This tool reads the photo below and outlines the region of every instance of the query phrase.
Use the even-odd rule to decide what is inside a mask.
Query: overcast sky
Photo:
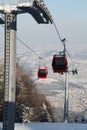
[[[87,47],[87,37],[86,39],[87,31],[87,0],[44,0],[44,1],[46,5],[50,11],[53,17],[57,27],[61,35],[61,37],[66,37],[68,46],[72,47],[74,45],[77,47],[81,46],[82,47]],[[42,25],[37,24],[35,20],[34,20],[30,14],[23,14],[17,16],[17,36],[27,44],[31,45],[32,44],[36,46],[38,44],[46,44],[51,45],[49,44],[59,45],[60,43],[59,39],[55,30],[54,25],[48,24]],[[3,2],[4,4],[9,3],[14,3],[18,0],[1,0],[1,4]],[[0,31],[1,36],[2,35],[2,31]]]

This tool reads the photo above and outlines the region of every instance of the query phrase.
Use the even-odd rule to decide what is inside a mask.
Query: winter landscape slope
[[[55,51],[56,50],[51,50],[47,48],[47,50],[43,48],[41,50],[41,48],[39,49],[35,48],[35,52],[37,52],[40,56],[45,57],[46,57],[45,59],[47,62],[40,61],[41,65],[46,65],[48,68],[49,73],[48,74],[48,78],[45,80],[38,80],[37,77],[37,72],[39,64],[39,58],[32,53],[31,50],[29,53],[29,50],[22,48],[24,49],[17,53],[17,60],[20,64],[26,66],[24,67],[32,71],[32,73],[37,84],[37,88],[43,93],[45,94],[47,98],[55,108],[56,113],[55,115],[58,122],[64,121],[63,120],[63,116],[64,98],[64,91],[65,79],[65,75],[53,74],[51,64],[52,59],[52,55]],[[78,71],[78,75],[75,75],[75,76],[70,73],[69,74],[69,117],[70,121],[74,122],[74,118],[77,116],[79,117],[79,121],[77,122],[80,122],[82,118],[83,117],[87,116],[87,68],[87,61],[86,59],[87,51],[83,49],[82,51],[81,49],[79,50],[75,52],[75,51],[71,53],[72,57],[74,57],[73,59],[77,65]],[[26,130],[42,130],[46,129],[48,130],[50,129],[55,130],[57,129],[62,130],[66,129],[64,130],[87,130],[87,125],[85,124],[77,124],[72,123],[68,124],[64,123],[49,123],[51,124],[45,123],[40,123],[35,124],[31,123],[29,124],[16,124],[15,126],[15,130],[21,129]],[[60,113],[62,114],[61,116],[58,114]],[[60,118],[60,117],[61,117],[61,121]]]
[[[55,74],[53,73],[51,63],[52,65],[52,55],[57,52],[55,48],[54,49],[54,44],[53,46],[49,45],[45,45],[44,47],[39,46],[38,48],[36,45],[36,47],[32,49],[41,57],[42,57],[42,59],[38,59],[40,58],[32,52],[30,51],[26,48],[21,49],[17,54],[18,60],[19,63],[25,66],[26,69],[32,70],[32,73],[36,83],[39,90],[40,91],[45,94],[47,98],[55,108],[55,112],[56,120],[59,122],[63,121],[64,101],[65,83],[65,75]],[[69,113],[69,120],[70,122],[74,122],[75,117],[77,117],[78,115],[79,121],[80,123],[82,119],[82,118],[87,115],[87,109],[86,111],[87,105],[87,68],[86,70],[87,64],[87,59],[86,61],[87,52],[85,47],[81,48],[77,48],[71,49],[70,54],[74,63],[77,67],[78,71],[78,75],[72,75],[71,71],[69,74]],[[45,80],[37,79],[37,73],[39,65],[40,63],[40,66],[47,66],[48,68],[48,78]],[[72,64],[73,64],[71,61],[69,56],[67,55],[68,60],[69,62],[70,70],[72,70],[73,69]]]
[[[15,130],[87,130],[87,125],[85,124],[76,124],[72,123],[74,124],[64,123],[35,123],[37,124],[33,123],[25,124],[27,123],[23,124],[15,124]],[[2,130],[2,127],[0,127],[0,130]]]

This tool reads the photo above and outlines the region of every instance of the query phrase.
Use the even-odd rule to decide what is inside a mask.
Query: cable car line
[[[58,36],[63,46],[64,47],[65,47],[65,43],[66,39],[64,38],[62,39],[57,27],[54,21],[53,20],[53,24],[57,33]],[[67,48],[65,51],[66,51],[70,59],[74,66],[75,66],[75,64],[68,51],[67,52]]]
[[[67,53],[70,58],[70,59],[74,65],[75,67],[75,65],[69,53],[66,49],[65,44],[65,40],[67,39],[64,38],[62,39],[57,27],[54,21],[53,22],[54,26],[56,30],[58,36],[61,42],[64,47],[64,50],[61,52],[64,52],[64,56],[66,51],[67,51]],[[34,53],[39,59],[39,60],[43,59],[43,62],[44,61],[49,64],[49,62],[44,59],[45,58],[46,58],[46,56],[43,58],[41,56],[40,56],[32,49],[27,45],[20,39],[17,37],[16,39],[20,42],[26,47]],[[57,59],[58,59],[56,56],[54,57]],[[66,58],[65,55],[64,57]],[[3,26],[2,25],[2,27],[3,27]],[[56,66],[57,66],[57,65],[56,64]]]
[[[34,51],[32,50],[34,49],[32,49],[27,45],[20,39],[17,37],[17,40],[21,43],[27,48],[32,51],[35,55],[41,59],[43,58],[41,57]]]
[[[60,34],[56,25],[54,21],[53,24],[57,33],[58,37],[59,37],[60,41],[62,40]]]
[[[43,59],[43,61],[49,64],[49,62],[44,59],[44,58],[40,56],[32,49],[27,45],[19,38],[17,37],[16,39],[21,43],[28,49],[32,51],[39,59],[39,60]],[[46,58],[46,57],[45,56],[45,58]]]
[[[43,58],[46,58],[46,56],[44,57],[39,56],[36,52],[27,45],[24,43],[26,42],[24,42],[19,38],[17,37],[16,39],[21,43],[28,49],[32,51],[39,59],[43,59],[43,61],[49,64],[50,63]],[[2,28],[3,27],[5,26],[1,24]],[[47,57],[48,57],[48,56],[47,55]]]
[[[62,39],[57,27],[54,21],[53,24],[57,33],[58,36],[63,46],[65,46],[65,40],[67,39],[64,38]]]
[[[39,59],[39,63],[38,72],[37,76],[38,74],[38,79],[43,78],[41,79],[45,79],[49,76],[46,75],[48,75],[48,71],[47,67],[41,67],[40,64],[40,60],[44,60],[45,62],[49,64],[49,62],[47,61],[36,53],[36,52],[27,45],[20,39],[17,37],[16,39],[21,43],[28,49],[32,51]],[[53,70],[52,69],[51,66],[49,69]],[[46,57],[45,56],[45,58],[46,58]]]
[[[26,47],[30,50],[38,57],[40,58],[38,59],[42,59],[46,62],[49,62],[44,59],[45,57],[46,59],[46,56],[44,57],[39,56],[36,52],[27,45],[20,39],[17,37],[17,40],[20,42]],[[65,49],[65,40],[67,39],[64,38],[62,39],[57,27],[54,21],[53,20],[53,24],[57,33],[58,36],[61,42]],[[65,51],[66,51],[70,59],[74,65],[75,67],[75,64],[70,55],[68,51],[67,52],[67,48]],[[0,26],[5,27],[3,25]]]

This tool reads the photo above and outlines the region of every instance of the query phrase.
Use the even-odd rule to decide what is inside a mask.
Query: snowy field
[[[17,61],[21,64],[25,66],[26,66],[27,69],[30,68],[32,69],[33,77],[34,78],[37,85],[37,87],[41,92],[45,94],[47,98],[56,109],[61,108],[63,109],[64,105],[64,95],[65,75],[54,74],[52,71],[51,63],[52,61],[52,55],[54,50],[47,49],[44,54],[44,49],[37,49],[36,47],[35,51],[37,54],[43,57],[47,56],[45,59],[47,62],[40,61],[40,64],[44,66],[45,64],[48,68],[48,78],[45,80],[38,80],[37,77],[37,72],[39,65],[39,58],[36,56],[31,52],[25,51],[27,50],[23,48],[23,50],[20,50],[17,55]],[[87,51],[83,50],[78,50],[78,54],[77,56],[77,51],[71,54],[75,59],[73,59],[76,64],[77,64],[78,70],[78,75],[73,76],[70,72],[69,76],[69,112],[72,111],[75,113],[81,113],[83,117],[84,116],[87,116],[87,68],[87,59],[86,61],[87,55]],[[77,124],[71,123],[72,124],[68,123],[31,123],[29,124],[15,124],[15,130],[87,130],[87,124],[75,123]],[[59,119],[58,114],[56,110],[56,114],[57,118]],[[59,122],[61,121],[58,120],[58,121]]]
[[[87,130],[87,124],[75,124],[71,123],[73,124],[65,123],[30,123],[28,124],[15,124],[15,130]],[[1,126],[0,129],[1,130],[2,130]]]
[[[27,68],[27,70],[32,70],[33,77],[37,85],[37,89],[47,96],[45,97],[50,101],[51,105],[55,107],[57,111],[56,112],[57,121],[60,122],[58,115],[58,107],[61,111],[61,115],[63,113],[64,105],[65,80],[65,75],[55,74],[53,73],[51,63],[52,65],[52,56],[55,51],[56,53],[56,48],[55,50],[54,46],[48,45],[41,47],[43,45],[39,46],[33,47],[33,49],[38,55],[38,56],[33,53],[23,46],[19,47],[17,53],[17,62],[19,62],[19,64],[24,65],[25,68]],[[73,120],[76,115],[77,112],[77,115],[81,114],[81,116],[87,116],[87,68],[87,52],[86,48],[75,48],[73,52],[73,48],[71,52],[70,51],[71,57],[72,57],[74,62],[77,66],[78,70],[78,75],[72,75],[72,73],[69,73],[69,110],[69,114],[71,114],[72,111],[73,113]],[[37,77],[37,73],[39,65],[40,63],[40,66],[47,66],[48,70],[48,78],[45,80],[38,80]],[[37,56],[46,57],[43,59],[39,60],[39,57]],[[69,64],[72,64],[68,56]],[[1,57],[3,57],[3,53],[1,53],[0,52]],[[72,67],[69,68],[72,69]],[[63,115],[62,118],[63,120]],[[2,50],[0,51],[2,52]],[[70,117],[70,115],[68,116]]]
[[[32,52],[27,50],[27,48],[24,49],[24,46],[22,50],[22,46],[17,53],[17,59],[19,63],[27,67],[24,68],[31,69],[32,71],[33,77],[37,85],[37,89],[47,96],[45,97],[50,101],[51,105],[55,107],[56,110],[55,115],[57,119],[58,122],[60,122],[58,109],[61,110],[60,113],[63,114],[64,104],[65,88],[65,75],[62,75],[53,73],[52,68],[52,56],[56,50],[54,46],[48,45],[41,47],[43,45],[39,46],[33,47],[33,49],[38,55],[38,56],[36,55]],[[73,122],[75,117],[75,116],[79,115],[80,112],[80,121],[83,116],[87,116],[87,68],[87,52],[85,47],[81,48],[75,47],[77,48],[75,48],[71,49],[70,54],[74,63],[77,67],[78,71],[78,75],[73,75],[70,71],[69,76],[68,82],[69,84],[69,116],[71,119],[71,112],[73,117]],[[48,69],[48,78],[45,80],[37,79],[37,73],[39,65],[40,63],[40,66],[46,66]],[[70,59],[71,58],[67,56],[69,63],[69,70],[72,70],[72,63]],[[39,57],[37,56],[46,57],[43,59],[39,60]],[[63,120],[63,115],[62,116],[62,122]],[[72,50],[74,49],[74,51]]]

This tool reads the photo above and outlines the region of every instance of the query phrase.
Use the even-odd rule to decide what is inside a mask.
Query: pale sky
[[[66,38],[68,42],[68,46],[72,47],[74,45],[77,47],[81,46],[82,47],[87,47],[87,37],[86,39],[87,31],[87,0],[44,0],[44,1],[46,5],[50,11],[53,17],[57,27],[62,37],[66,37]],[[57,45],[61,43],[60,42],[56,32],[54,26],[50,24],[46,25],[37,24],[35,20],[34,20],[30,14],[21,14],[23,15],[18,15],[17,20],[17,36],[22,40],[27,43],[35,45],[38,44],[53,44]],[[14,2],[18,0],[1,0],[1,4],[3,2],[4,4],[9,3],[16,3]],[[1,32],[0,33],[2,36]]]
[[[76,45],[77,47],[82,46],[86,46],[87,48],[87,35],[86,37],[87,33],[87,0],[44,0],[44,1],[51,13],[53,17],[57,27],[62,37],[66,37],[66,38],[68,41],[69,46]],[[21,38],[22,29],[25,35],[26,32],[25,40],[26,42],[29,38],[28,42],[29,41],[35,44],[36,42],[44,44],[60,44],[59,41],[59,39],[55,30],[54,26],[50,24],[48,25],[38,25],[34,19],[26,14],[25,13],[25,17],[24,15],[20,16],[18,16],[18,30],[19,34],[18,34]],[[24,35],[22,37],[24,40]],[[23,28],[23,29],[21,28],[22,26]]]

